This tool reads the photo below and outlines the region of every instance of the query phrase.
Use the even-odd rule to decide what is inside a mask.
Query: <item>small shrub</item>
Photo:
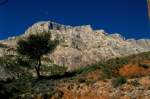
[[[112,80],[112,83],[113,87],[117,87],[121,85],[126,83],[127,79],[125,77],[121,76],[118,77]]]
[[[77,82],[80,83],[85,83],[86,85],[90,85],[95,83],[96,81],[92,79],[88,79],[84,77],[81,77],[77,79]]]
[[[62,99],[62,98],[64,94],[62,91],[59,90],[55,91],[55,92],[53,96],[54,97],[56,98],[54,99]]]
[[[150,67],[149,64],[144,64],[140,63],[139,66],[144,67],[142,68],[148,69]]]
[[[74,72],[76,75],[88,73],[97,69],[99,69],[101,68],[97,65],[88,65],[90,66],[82,67],[71,72]]]
[[[103,73],[103,78],[111,78],[112,74],[112,71],[107,64],[100,64],[100,68]]]
[[[85,83],[86,81],[86,79],[82,77],[78,79],[78,82],[81,83]]]
[[[113,69],[117,69],[121,67],[123,65],[124,65],[128,63],[128,59],[125,57],[123,58],[121,58],[111,59],[106,62],[109,67]]]
[[[88,79],[85,81],[86,85],[91,85],[95,83],[97,81],[90,79]]]
[[[133,86],[137,86],[136,87],[140,85],[140,83],[136,80],[134,80],[130,82]]]
[[[54,64],[53,66],[49,67],[49,69],[51,73],[51,75],[64,75],[66,73],[67,69],[67,67],[63,66],[59,66]]]
[[[24,68],[29,67],[27,68],[33,69],[33,65],[32,67],[33,63],[35,66],[36,63],[31,59],[26,58],[28,57],[17,56],[16,60],[18,65],[24,67]]]

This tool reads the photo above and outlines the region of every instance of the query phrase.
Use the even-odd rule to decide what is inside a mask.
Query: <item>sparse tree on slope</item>
[[[41,76],[40,74],[41,60],[42,56],[48,53],[51,53],[56,47],[58,43],[59,42],[55,40],[51,40],[51,36],[50,33],[46,33],[44,32],[42,33],[28,36],[26,39],[21,39],[16,43],[18,44],[17,48],[17,52],[22,55],[27,56],[27,57],[36,61],[37,65],[35,66],[34,67],[37,73],[38,78],[42,77]]]

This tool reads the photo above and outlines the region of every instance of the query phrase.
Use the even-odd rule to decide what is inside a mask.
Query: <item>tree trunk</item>
[[[36,72],[39,79],[40,77],[40,75],[39,70],[37,66],[35,66]]]
[[[35,65],[35,67],[37,74],[38,78],[40,78],[41,77],[40,72],[41,61],[40,57],[37,61],[38,63],[36,67]]]

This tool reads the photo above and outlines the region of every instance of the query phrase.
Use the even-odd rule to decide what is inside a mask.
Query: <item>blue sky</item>
[[[8,2],[4,5],[0,6],[0,39],[2,39],[6,38],[10,36],[17,35],[24,33],[24,31],[34,23],[40,21],[44,21],[49,20],[68,25],[74,25],[72,26],[90,24],[95,29],[104,29],[106,32],[111,33],[119,33],[126,37],[127,38],[137,38],[135,39],[144,38],[150,38],[149,22],[148,17],[146,0],[8,0]]]

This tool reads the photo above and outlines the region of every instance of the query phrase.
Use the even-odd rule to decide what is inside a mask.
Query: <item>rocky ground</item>
[[[136,79],[128,79],[126,83],[116,88],[115,89],[112,85],[112,80],[108,80],[102,81],[104,80],[98,80],[87,85],[86,83],[76,84],[72,83],[66,84],[67,83],[61,84],[58,88],[59,90],[63,92],[63,94],[62,99],[149,99],[150,97],[150,88],[149,90],[150,84],[150,77],[148,76],[146,77],[144,77]]]
[[[39,79],[35,78],[36,77],[25,76],[13,80],[1,81],[0,84],[0,98],[9,99],[149,99],[150,97],[150,54],[148,51],[147,53],[143,53],[126,57],[113,59],[90,66],[89,66],[82,68],[69,72],[62,71],[57,73],[57,75],[53,75]]]

